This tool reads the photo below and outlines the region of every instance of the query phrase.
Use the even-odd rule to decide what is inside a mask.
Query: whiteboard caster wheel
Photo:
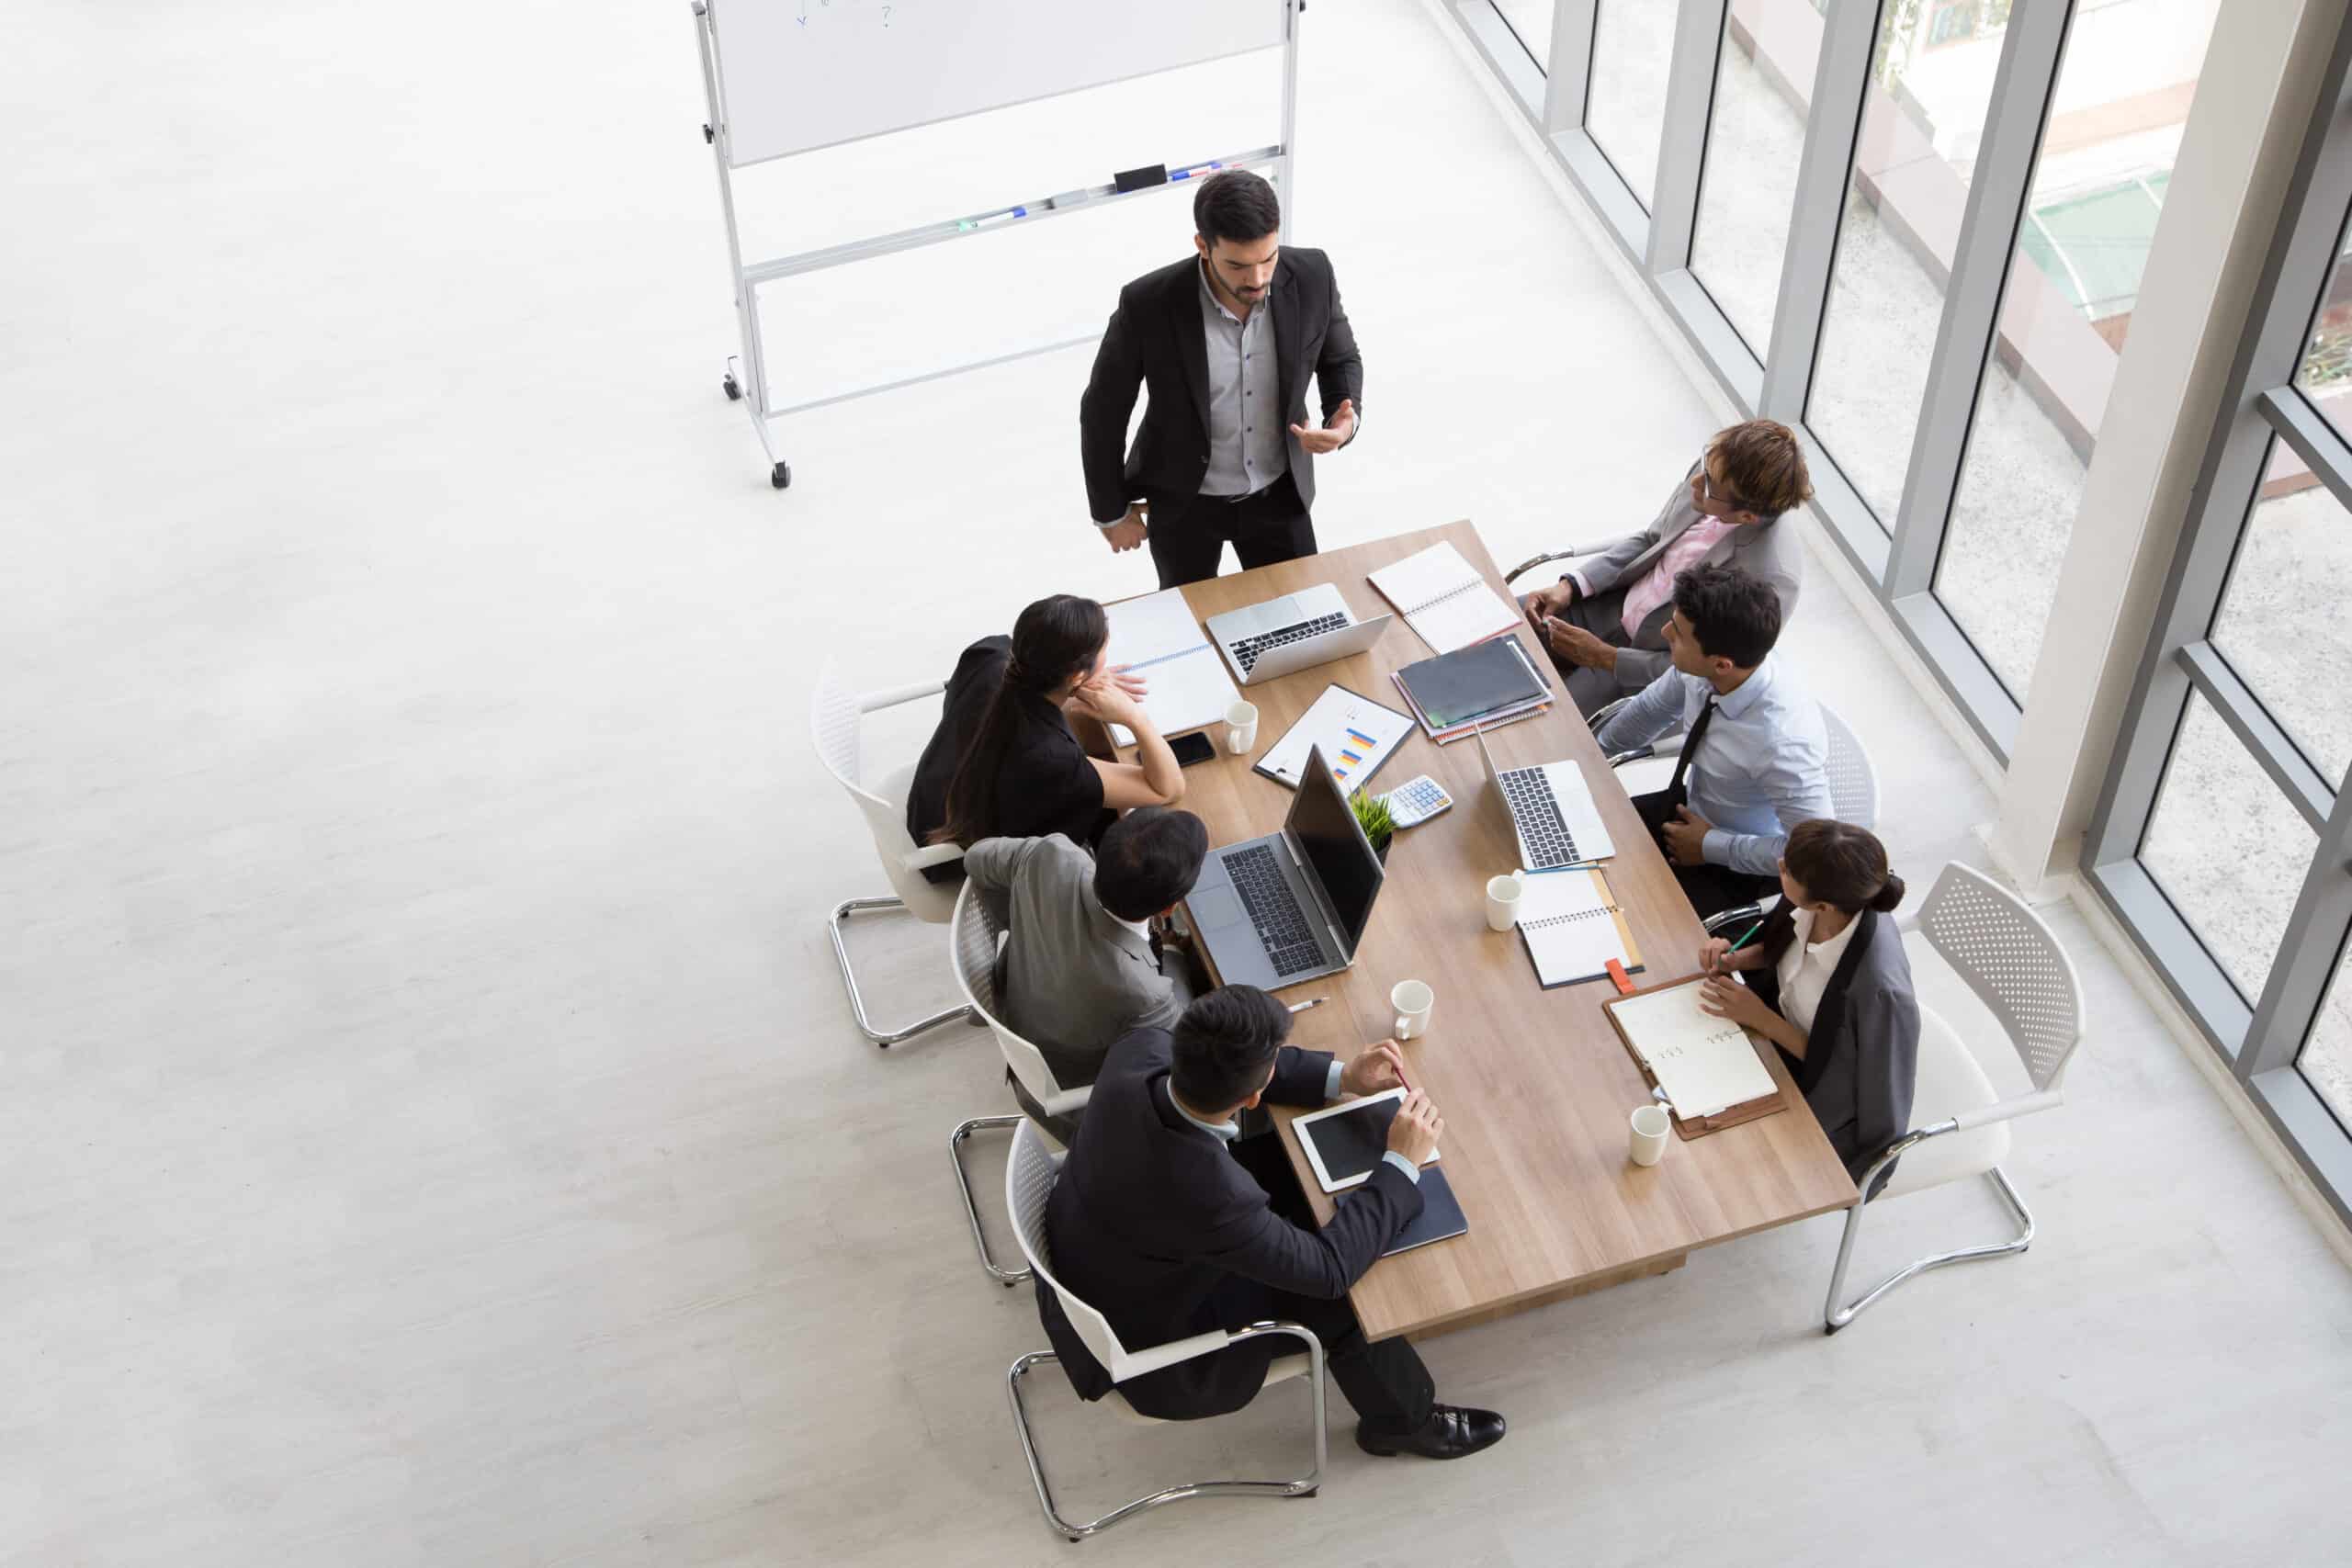
[[[791,481],[791,472],[788,463],[779,461],[774,465],[771,477],[772,488],[781,491],[788,488]]]
[[[731,373],[722,379],[722,389],[729,400],[740,400],[742,395],[741,385]]]

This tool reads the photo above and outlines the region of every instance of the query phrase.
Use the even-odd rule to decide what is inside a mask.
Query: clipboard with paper
[[[1785,1100],[1748,1032],[1734,1021],[1708,1014],[1700,1008],[1698,986],[1706,976],[1696,975],[1603,1002],[1603,1009],[1645,1079],[1665,1101],[1679,1135],[1685,1141],[1787,1109]]]

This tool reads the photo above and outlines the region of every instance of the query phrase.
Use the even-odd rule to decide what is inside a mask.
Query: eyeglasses
[[[1729,510],[1753,512],[1762,515],[1769,510],[1717,488],[1702,464],[1697,475],[1702,498],[1711,500]]]

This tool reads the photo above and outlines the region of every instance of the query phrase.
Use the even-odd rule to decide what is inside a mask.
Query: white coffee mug
[[[1510,874],[1491,877],[1486,886],[1486,919],[1490,930],[1498,932],[1510,931],[1515,924],[1520,902],[1525,888],[1525,874],[1523,871],[1515,871]]]
[[[1434,999],[1432,988],[1419,980],[1405,980],[1392,987],[1391,1001],[1396,1013],[1392,1032],[1393,1038],[1402,1041],[1425,1035],[1429,1028]]]
[[[1225,716],[1227,727],[1227,741],[1229,751],[1235,754],[1244,753],[1254,745],[1260,712],[1254,705],[1246,701],[1238,701],[1230,705]]]
[[[1670,1117],[1663,1106],[1654,1103],[1636,1108],[1631,1114],[1630,1158],[1637,1166],[1653,1167],[1658,1164],[1666,1149],[1670,1131]]]

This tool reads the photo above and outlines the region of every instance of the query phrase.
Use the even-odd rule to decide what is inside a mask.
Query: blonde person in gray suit
[[[981,840],[966,852],[964,870],[1009,924],[1009,936],[999,960],[997,985],[1002,1022],[1037,1047],[1063,1089],[1091,1084],[1111,1044],[1137,1028],[1172,1029],[1194,992],[1183,950],[1163,940],[1153,928],[1189,893],[1198,876],[1209,844],[1205,825],[1190,811],[1147,807],[1126,813],[1103,832],[1092,855],[1062,834]],[[1069,1132],[1045,1114],[1014,1081],[1023,1109],[1067,1142]]]
[[[1584,715],[1643,689],[1670,666],[1664,627],[1673,613],[1673,581],[1679,571],[1697,565],[1735,566],[1771,586],[1779,598],[1783,625],[1792,616],[1801,586],[1803,552],[1793,530],[1780,526],[1779,519],[1811,498],[1813,489],[1795,434],[1776,421],[1751,420],[1719,432],[1649,525],[1580,558],[1556,585],[1523,595],[1521,604],[1566,679],[1569,693]]]

